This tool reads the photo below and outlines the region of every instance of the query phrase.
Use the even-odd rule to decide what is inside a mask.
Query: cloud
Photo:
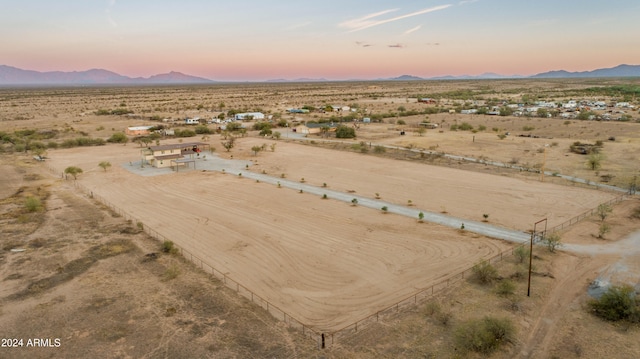
[[[398,44],[394,44],[392,45],[388,45],[389,48],[404,48],[405,46],[406,45]]]
[[[423,26],[419,25],[415,27],[404,32],[403,34],[406,35],[410,34],[418,30]]]
[[[377,18],[388,13],[397,11],[399,9],[391,9],[366,15],[360,18],[350,20],[343,22],[338,25],[340,27],[349,29],[349,32],[354,32],[359,31],[376,26],[424,14],[445,9],[452,5],[447,4],[424,9],[403,15],[397,16],[392,18],[379,20],[374,20]]]
[[[459,3],[459,5],[463,5],[477,2],[480,0],[461,0]]]
[[[111,14],[111,10],[116,4],[116,0],[108,0],[107,3],[107,7],[105,10],[107,20],[111,25],[113,28],[118,27],[118,25],[116,21],[112,18]]]
[[[374,45],[367,43],[359,41],[356,41],[356,45],[362,47],[369,47]]]

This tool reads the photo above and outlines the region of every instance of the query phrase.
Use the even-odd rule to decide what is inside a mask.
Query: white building
[[[247,113],[241,113],[235,114],[234,118],[236,121],[249,120],[247,119],[259,120],[263,120],[265,119],[265,115],[263,113],[259,112],[249,112]]]

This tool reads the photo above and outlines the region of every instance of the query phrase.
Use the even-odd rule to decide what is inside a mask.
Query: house
[[[257,120],[263,120],[265,119],[265,115],[263,113],[259,112],[249,112],[247,113],[241,113],[235,114],[234,119],[237,121],[252,120],[250,119]]]
[[[460,113],[463,114],[473,114],[477,113],[477,109],[464,109],[466,110],[461,110]]]
[[[291,108],[292,109],[288,109],[287,112],[292,113],[309,113],[309,110],[307,109]]]
[[[210,150],[210,145],[202,142],[194,142],[190,143],[185,143],[171,144],[156,146],[152,146],[141,150],[142,159],[143,163],[148,164],[157,168],[163,168],[175,166],[177,171],[178,166],[188,165],[191,162],[195,164],[194,156],[199,157],[201,152],[209,147]]]
[[[155,126],[134,126],[132,127],[127,127],[125,131],[125,134],[129,136],[142,136],[149,135],[150,133],[150,129],[154,127]]]
[[[318,134],[322,133],[323,127],[328,128],[328,132],[335,132],[337,127],[336,123],[309,123],[305,124],[299,125],[293,128],[294,132],[298,133],[307,134]]]
[[[189,118],[185,119],[185,124],[190,125],[199,125],[200,123],[200,119],[199,117],[195,117],[193,118]]]
[[[419,98],[418,101],[420,103],[431,104],[435,104],[438,102],[435,99],[431,98]]]

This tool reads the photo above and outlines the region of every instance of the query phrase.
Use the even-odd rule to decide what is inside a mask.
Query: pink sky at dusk
[[[155,74],[176,71],[220,81],[259,81],[280,78],[370,79],[400,76],[404,74],[425,77],[452,75],[475,75],[491,72],[507,75],[530,75],[551,70],[584,71],[624,64],[640,64],[640,23],[635,19],[640,11],[640,2],[629,0],[608,2],[605,7],[600,0],[567,0],[560,2],[545,0],[530,2],[502,0],[432,1],[329,1],[314,3],[285,0],[266,2],[254,0],[203,2],[195,0],[143,2],[115,0],[90,2],[75,0],[60,2],[28,0],[21,2],[6,2],[0,15],[0,64],[38,71],[79,71],[95,68],[102,68],[132,77],[147,77]]]

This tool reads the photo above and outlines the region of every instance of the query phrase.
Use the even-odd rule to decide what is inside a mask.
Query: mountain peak
[[[65,72],[61,71],[41,72],[29,70],[25,70],[10,66],[4,65],[0,65],[0,85],[57,85],[70,86],[74,85],[123,84],[192,84],[213,83],[214,81],[208,79],[187,75],[179,72],[171,71],[170,73],[154,75],[148,78],[133,78],[121,75],[111,71],[103,69],[91,69],[84,71],[77,71]]]

